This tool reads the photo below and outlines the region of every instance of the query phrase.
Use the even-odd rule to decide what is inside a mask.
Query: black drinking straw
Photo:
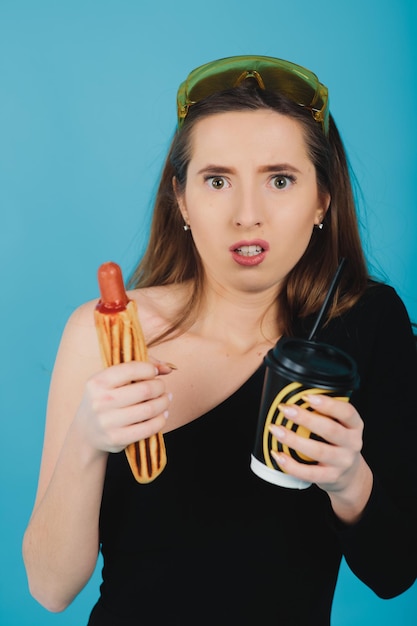
[[[333,278],[327,294],[320,310],[318,314],[313,327],[308,338],[309,341],[316,341],[316,336],[319,331],[321,327],[321,324],[326,313],[339,281],[341,274],[346,262],[346,258],[341,258],[337,269]]]

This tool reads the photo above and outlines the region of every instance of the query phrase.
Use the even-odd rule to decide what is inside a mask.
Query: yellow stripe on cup
[[[276,452],[278,451],[278,440],[269,433],[269,426],[272,424],[282,425],[284,418],[286,422],[285,428],[292,429],[294,425],[292,421],[285,417],[282,412],[278,410],[278,406],[285,400],[285,404],[290,405],[296,404],[302,408],[308,408],[310,405],[301,398],[306,395],[324,394],[331,395],[332,392],[317,388],[304,388],[301,383],[294,382],[281,389],[270,406],[265,423],[263,435],[263,453],[266,465],[272,469],[275,469],[270,453],[271,449]],[[311,434],[309,430],[302,426],[298,426],[297,430],[297,434],[308,438]],[[297,452],[298,457],[308,462],[314,460],[307,456]],[[283,452],[291,456],[290,448],[286,445],[282,444]],[[335,399],[348,402],[349,398],[345,396],[343,397],[335,397]],[[277,418],[273,422],[275,413],[277,413]],[[294,393],[297,389],[299,393]]]

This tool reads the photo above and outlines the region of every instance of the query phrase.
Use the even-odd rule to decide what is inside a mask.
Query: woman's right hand
[[[160,378],[160,374],[166,374],[171,371],[170,367],[162,363],[132,361],[112,366],[90,377],[85,386],[83,396],[75,420],[87,441],[94,449],[105,452],[119,452],[132,443],[147,438],[163,429],[167,418],[171,395],[166,392],[164,381]]]

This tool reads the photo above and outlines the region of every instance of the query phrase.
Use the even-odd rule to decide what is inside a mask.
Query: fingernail
[[[286,464],[287,460],[284,454],[280,454],[273,450],[270,451],[270,452],[273,457],[281,468],[283,466]]]
[[[295,417],[297,414],[297,410],[295,407],[286,405],[279,405],[279,410],[286,416],[292,418],[290,417]]]
[[[310,404],[314,406],[319,406],[322,402],[322,398],[320,394],[308,394],[302,397]]]
[[[168,398],[170,402],[171,402],[173,398],[173,395],[170,391],[168,394]]]
[[[166,410],[163,414],[164,418],[167,419],[168,419],[169,415],[169,412]]]
[[[269,427],[270,432],[278,439],[283,440],[285,437],[286,433],[284,428],[271,424]]]

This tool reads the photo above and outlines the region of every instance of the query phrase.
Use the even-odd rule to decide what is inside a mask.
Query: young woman
[[[32,594],[51,611],[62,611],[90,579],[100,548],[104,558],[102,593],[91,615],[89,626],[243,624],[328,625],[340,561],[344,555],[353,572],[382,598],[397,596],[413,584],[416,576],[417,475],[413,449],[417,436],[414,390],[417,379],[417,357],[406,309],[392,288],[369,280],[360,241],[344,148],[329,110],[327,90],[310,71],[285,61],[264,57],[234,57],[208,64],[192,72],[178,91],[179,124],[160,181],[148,250],[133,276],[129,297],[136,301],[151,356],[150,361],[125,363],[102,370],[93,315],[96,301],[81,306],[71,317],[64,332],[52,378],[38,493],[24,541],[24,555]],[[329,397],[318,397],[313,412],[292,406],[291,419],[326,440],[306,439],[276,426],[272,434],[280,441],[318,461],[316,465],[305,465],[282,453],[275,456],[286,473],[314,484],[303,491],[274,486],[256,477],[249,467],[263,382],[265,354],[283,334],[307,337],[341,257],[348,260],[320,339],[348,352],[357,363],[361,384],[348,403]],[[133,479],[123,451],[126,446],[163,430],[169,462],[160,477],[142,486]]]

